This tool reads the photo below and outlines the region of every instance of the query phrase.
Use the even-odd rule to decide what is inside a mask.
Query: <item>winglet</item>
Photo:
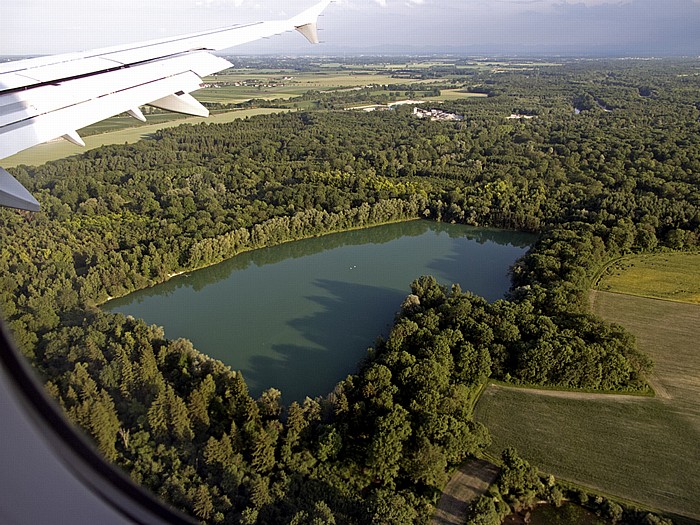
[[[316,23],[310,23],[301,26],[297,26],[296,29],[298,31],[305,37],[306,37],[309,42],[313,44],[318,44],[319,42]]]
[[[333,0],[322,0],[322,1],[296,16],[292,20],[296,30],[306,37],[313,45],[319,43],[317,28],[317,20],[320,15]]]
[[[37,200],[13,177],[6,171],[0,168],[0,206],[15,208],[36,212],[40,210],[40,206]]]

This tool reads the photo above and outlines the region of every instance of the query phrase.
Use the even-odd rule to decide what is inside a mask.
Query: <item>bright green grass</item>
[[[14,167],[22,164],[31,165],[39,165],[49,161],[63,158],[105,145],[131,143],[148,138],[158,130],[183,124],[214,123],[224,123],[239,119],[257,115],[283,112],[288,110],[281,109],[260,108],[256,109],[243,110],[221,113],[204,118],[198,117],[192,117],[154,124],[144,125],[101,134],[84,137],[86,147],[82,148],[64,140],[60,140],[45,144],[41,144],[3,160],[3,167]]]
[[[623,295],[593,292],[593,307],[595,312],[607,319],[622,324],[635,335],[641,349],[651,355],[656,364],[651,382],[657,393],[657,398],[559,394],[552,392],[544,394],[534,390],[488,386],[476,407],[477,419],[488,427],[493,437],[490,453],[497,456],[503,448],[511,445],[542,471],[620,497],[658,509],[700,519],[700,478],[697,474],[700,455],[700,306]]]
[[[655,254],[627,256],[617,261],[606,269],[599,280],[596,287],[601,290],[696,304],[700,304],[700,253],[671,252]]]

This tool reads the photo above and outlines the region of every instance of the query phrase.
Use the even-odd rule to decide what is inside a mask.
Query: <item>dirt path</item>
[[[657,398],[661,399],[668,400],[672,399],[672,397],[666,388],[656,374],[652,373],[653,374],[645,379],[649,385],[654,391]]]
[[[650,397],[636,395],[622,394],[615,394],[573,391],[568,391],[540,389],[504,386],[494,384],[490,384],[487,388],[496,390],[501,389],[506,389],[511,390],[516,389],[524,394],[535,394],[533,395],[582,400],[610,400],[634,402],[635,401],[649,401]]]
[[[478,459],[471,459],[460,466],[448,483],[444,490],[430,525],[463,525],[466,519],[466,512],[471,501],[484,493],[495,480],[499,470],[497,466],[487,461]]]

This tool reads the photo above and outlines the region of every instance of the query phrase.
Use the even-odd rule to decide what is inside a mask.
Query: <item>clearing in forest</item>
[[[489,452],[495,456],[508,446],[515,446],[526,459],[543,471],[588,487],[657,509],[700,520],[700,479],[695,471],[700,460],[700,306],[604,292],[594,291],[592,295],[593,311],[608,320],[622,325],[635,335],[640,348],[651,356],[656,364],[650,381],[657,394],[655,398],[636,396],[617,396],[547,392],[490,385],[483,394],[476,408],[476,419],[487,426],[492,434],[493,444]]]
[[[473,458],[464,463],[453,475],[444,490],[430,525],[461,525],[465,522],[466,516],[470,503],[479,496],[485,493],[489,486],[496,480],[499,470],[496,465],[484,460]]]
[[[597,282],[596,287],[600,290],[695,304],[700,304],[700,253],[669,252],[661,253],[625,256],[607,267]]]

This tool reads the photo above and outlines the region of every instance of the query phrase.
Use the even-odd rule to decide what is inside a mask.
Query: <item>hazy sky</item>
[[[312,48],[300,35],[288,34],[236,49],[240,53],[356,53],[438,52],[443,51],[470,54],[490,53],[641,54],[700,54],[700,0],[335,0],[320,21],[322,45]],[[314,0],[29,0],[0,0],[0,19],[3,27],[0,33],[0,54],[42,54],[72,51],[195,31],[237,23],[287,17],[313,4]]]

